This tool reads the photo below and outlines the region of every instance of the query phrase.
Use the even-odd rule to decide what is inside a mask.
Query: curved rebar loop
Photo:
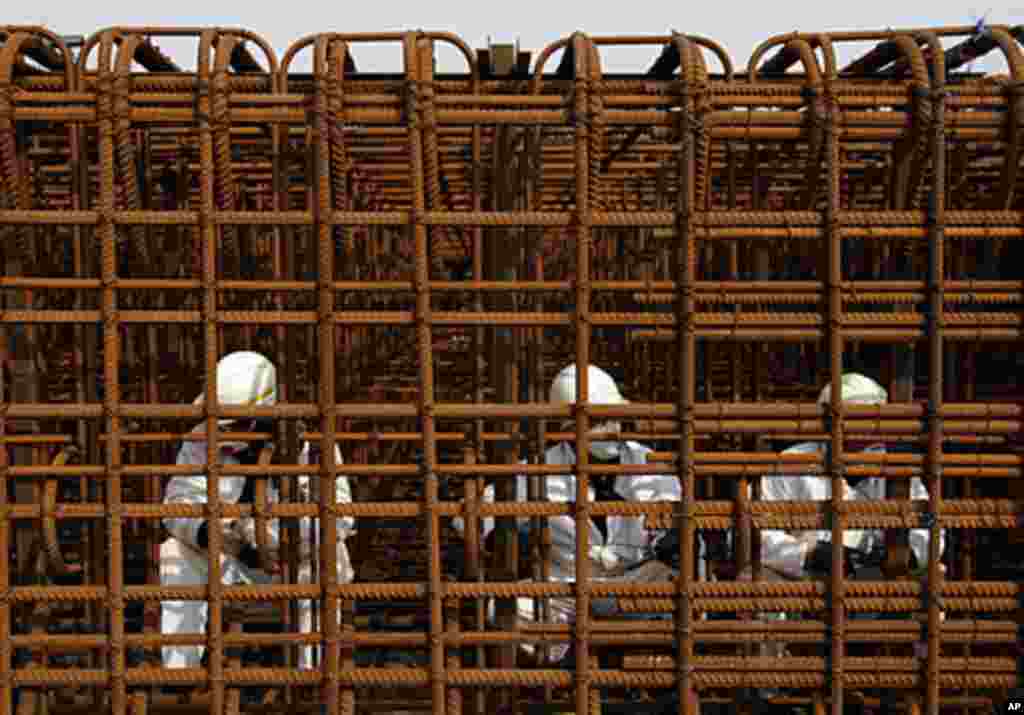
[[[57,517],[63,511],[59,501],[59,477],[53,477],[45,480],[44,484],[42,509],[44,516],[42,521],[44,546],[50,576],[62,577],[83,572],[83,564],[73,564],[65,561],[59,538]],[[66,466],[70,462],[81,458],[82,453],[77,445],[68,445],[61,450],[53,461],[53,466],[58,467]]]
[[[31,178],[18,152],[18,140],[15,116],[16,96],[19,91],[14,82],[14,71],[23,52],[30,43],[47,42],[57,49],[64,60],[62,86],[58,84],[58,91],[73,92],[76,88],[76,78],[70,52],[61,38],[45,28],[32,26],[0,26],[0,37],[4,38],[0,49],[0,209],[8,206],[15,211],[27,211],[33,208],[33,187]],[[34,265],[38,250],[35,232],[29,224],[14,226],[14,248],[30,265]]]

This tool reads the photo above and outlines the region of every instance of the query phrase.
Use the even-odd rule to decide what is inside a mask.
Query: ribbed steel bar
[[[99,139],[101,157],[99,203],[101,217],[97,233],[102,246],[102,304],[103,322],[104,408],[106,419],[106,430],[112,437],[106,453],[105,465],[109,567],[107,572],[109,600],[109,659],[107,666],[111,675],[111,706],[114,712],[125,712],[127,707],[126,661],[124,643],[123,556],[122,525],[121,452],[118,440],[121,433],[121,420],[118,414],[121,349],[117,294],[112,285],[117,273],[117,244],[116,227],[111,219],[114,203],[115,97],[112,77],[107,73],[102,79],[100,135]],[[100,55],[101,68],[106,69],[111,59],[113,38],[108,35],[101,40]]]
[[[413,198],[412,226],[415,256],[414,280],[416,297],[415,312],[415,343],[418,355],[419,400],[417,420],[423,436],[422,449],[422,478],[428,552],[429,588],[430,679],[432,708],[435,715],[445,712],[445,687],[448,675],[445,670],[443,636],[439,517],[436,510],[438,496],[437,447],[435,439],[433,331],[429,285],[430,266],[428,229],[419,216],[426,208],[427,190],[424,173],[424,153],[430,149],[423,143],[423,97],[419,92],[421,82],[428,104],[432,97],[433,51],[425,52],[418,34],[410,33],[404,38],[403,45],[407,77],[410,82],[408,116],[409,128],[410,170]]]
[[[314,62],[316,87],[314,128],[316,140],[315,185],[317,224],[318,326],[317,342],[319,349],[319,406],[321,414],[319,505],[320,531],[319,578],[323,590],[319,593],[320,609],[320,624],[323,634],[323,679],[320,690],[328,715],[338,715],[340,702],[338,672],[340,668],[339,627],[341,605],[337,593],[337,547],[336,494],[335,483],[339,475],[335,452],[337,423],[335,385],[335,324],[329,317],[334,310],[335,292],[330,288],[335,276],[335,254],[331,227],[327,221],[333,211],[331,188],[331,123],[328,117],[328,77],[333,74],[327,58],[328,47],[326,37],[319,37],[314,44]]]
[[[995,26],[983,37],[968,27],[770,37],[740,71],[717,42],[695,35],[593,37],[580,32],[552,43],[529,62],[496,46],[477,54],[453,34],[425,32],[308,35],[278,56],[263,39],[240,28],[108,28],[87,37],[75,62],[65,40],[44,28],[0,25],[0,291],[11,298],[0,312],[0,553],[14,557],[0,564],[0,715],[35,706],[53,712],[302,711],[315,701],[333,715],[402,710],[483,713],[485,695],[501,706],[543,697],[582,714],[634,688],[669,691],[688,715],[730,691],[792,687],[820,713],[869,704],[916,712],[989,709],[1019,677],[1021,477],[1021,305],[1021,29]],[[137,576],[145,528],[168,517],[281,519],[285,578],[265,586],[223,585],[219,529],[211,530],[207,586],[169,588]],[[701,552],[726,531],[764,577],[761,531],[829,531],[835,545],[851,530],[889,530],[895,565],[911,528],[929,531],[922,580],[856,581],[844,577],[838,547],[827,580],[735,582],[727,555]],[[679,577],[651,584],[595,580],[590,525],[604,516],[680,530]],[[280,404],[259,410],[218,404],[214,366],[225,351],[255,349],[278,362]],[[631,402],[617,407],[590,403],[587,370],[580,370],[576,406],[543,404],[550,378],[571,361],[609,370]],[[321,604],[312,634],[276,622],[270,633],[228,631],[249,605],[272,602],[290,609],[302,599]],[[853,368],[895,388],[886,406],[813,403],[821,388]],[[189,598],[210,603],[206,633],[161,634],[134,609]],[[590,489],[609,476],[624,487],[654,476],[679,479],[681,503],[595,502]],[[829,480],[833,498],[824,502],[762,502],[757,488],[796,473]],[[845,478],[926,483],[928,499],[842,500]],[[549,581],[551,566],[526,560],[560,552],[546,521],[574,522],[575,581]],[[198,472],[206,476],[206,504],[158,504],[147,484]],[[230,504],[217,481],[239,476],[280,482],[281,503]],[[224,441],[278,441],[272,465],[227,466],[219,461]],[[613,438],[650,444],[644,465],[608,466],[591,457],[596,444]],[[313,583],[297,583],[297,522],[320,519]],[[206,646],[206,668],[159,670],[151,656],[168,644]],[[660,51],[652,68],[622,75],[607,71],[606,53],[638,44]],[[338,583],[335,519],[345,515],[359,526],[349,545],[357,580]],[[303,504],[295,479],[315,469],[294,462],[300,442],[319,444],[315,496]],[[196,71],[182,71],[155,44],[166,36],[198,42]],[[979,77],[961,68],[969,54],[992,51],[1007,64],[1007,76]],[[402,63],[367,71],[356,59],[373,42],[401,48]],[[576,671],[555,671],[541,654],[552,645],[571,644]],[[174,448],[205,439],[206,466],[175,465]],[[310,672],[277,657],[309,644],[324,656]],[[455,49],[469,69],[444,74],[433,63],[441,44]],[[218,419],[273,418],[271,432],[236,432]],[[548,502],[552,475],[576,476],[569,502]],[[841,69],[846,44],[878,43],[868,55]],[[914,374],[887,357],[895,349],[922,354]],[[268,685],[267,704],[249,707],[239,690]],[[816,455],[782,453],[788,442],[827,443]],[[591,612],[612,596],[633,621]],[[349,477],[355,503],[337,503],[333,480]],[[171,704],[158,687],[184,685],[189,703]],[[575,451],[575,465],[547,464],[551,448]],[[518,549],[515,524],[531,521],[530,550]],[[541,617],[532,623],[516,614],[529,599]],[[790,621],[747,620],[748,613],[784,613]],[[309,52],[313,71],[296,73],[297,55]],[[623,423],[614,436],[591,429],[609,420]],[[573,603],[574,622],[546,622]],[[519,475],[530,479],[527,501],[517,497]],[[409,668],[383,668],[398,652]],[[888,453],[857,451],[880,442]]]
[[[928,397],[928,452],[926,461],[927,485],[929,496],[929,517],[941,513],[943,504],[943,419],[937,415],[942,407],[945,364],[943,354],[945,252],[944,252],[946,173],[945,55],[938,38],[931,34],[921,35],[931,52],[932,68],[931,100],[932,120],[930,142],[933,186],[928,198],[928,209],[930,228],[928,281],[931,289],[929,310],[928,353],[929,390]],[[929,527],[928,572],[927,625],[924,640],[927,645],[927,684],[926,701],[927,715],[938,715],[940,708],[940,669],[941,637],[932,637],[931,633],[940,631],[944,605],[939,594],[944,575],[940,560],[941,528],[933,518]]]
[[[199,56],[200,85],[196,100],[199,113],[200,173],[199,233],[201,265],[203,326],[204,408],[206,443],[206,518],[209,523],[219,524],[223,516],[220,485],[221,471],[221,458],[218,442],[220,407],[217,389],[218,331],[209,314],[218,306],[216,289],[218,232],[212,218],[215,209],[213,128],[210,118],[212,112],[208,60],[215,37],[213,31],[205,31],[200,35]],[[208,686],[211,693],[211,711],[225,712],[225,688],[223,634],[224,619],[222,575],[223,530],[211,527],[208,531],[208,563],[209,605],[207,629],[209,660]]]
[[[591,177],[589,98],[591,87],[590,65],[593,60],[589,38],[577,32],[570,39],[565,51],[573,64],[572,110],[575,146],[575,212],[572,231],[576,252],[575,279],[575,362],[577,368],[575,404],[576,462],[573,471],[576,479],[575,512],[575,639],[573,644],[575,652],[575,710],[578,715],[591,712],[590,701],[592,683],[589,635],[590,621],[590,525],[591,521],[590,454],[589,370],[584,367],[590,365],[591,255],[592,244],[591,211],[591,183],[596,177]]]
[[[844,669],[846,613],[843,545],[846,522],[843,506],[845,487],[843,477],[845,449],[844,438],[844,406],[839,389],[832,389],[828,406],[831,423],[827,470],[831,480],[828,522],[831,528],[832,552],[828,598],[830,633],[829,653],[825,672],[827,685],[831,691],[831,715],[843,715],[846,676]],[[826,86],[825,169],[827,196],[823,219],[826,226],[825,247],[828,296],[828,364],[829,384],[837,386],[841,383],[843,355],[846,338],[843,325],[843,308],[840,295],[842,275],[842,240],[836,220],[840,205],[840,153],[839,120],[835,113],[836,102],[830,86]]]
[[[679,108],[679,130],[682,140],[678,171],[680,176],[677,204],[675,263],[677,279],[676,306],[676,320],[681,329],[677,333],[678,404],[677,415],[680,433],[680,451],[677,463],[682,496],[675,525],[681,535],[679,550],[680,575],[678,579],[678,601],[676,606],[678,699],[686,715],[698,715],[691,678],[694,643],[691,623],[694,617],[690,593],[696,572],[693,560],[696,533],[691,513],[695,484],[693,462],[695,423],[693,409],[696,398],[696,337],[693,292],[698,257],[696,238],[692,231],[694,224],[694,210],[700,211],[703,207],[695,199],[698,163],[696,137],[702,133],[702,116],[694,116],[694,110],[704,98],[698,95],[703,88],[694,86],[699,76],[696,65],[696,54],[687,38],[676,36],[674,42],[680,61]]]

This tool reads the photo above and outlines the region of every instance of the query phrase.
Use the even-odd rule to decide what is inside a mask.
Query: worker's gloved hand
[[[222,534],[221,540],[223,553],[233,557],[238,558],[243,549],[246,545],[246,541],[241,531],[237,526],[237,520],[221,520]],[[200,546],[208,549],[208,535],[206,533],[208,522],[201,527],[200,538]]]
[[[251,552],[256,552],[258,557],[258,553],[252,531],[251,525],[244,524],[240,519],[230,520],[225,531],[225,540],[226,544],[230,540],[232,544],[238,544],[238,556],[241,561],[244,558],[252,559]]]
[[[250,543],[239,520],[221,520],[222,530],[222,551],[227,555],[235,558],[248,568],[253,569],[262,569],[270,573],[280,572],[279,557],[275,551],[268,550],[267,554],[261,554],[257,548]],[[200,528],[197,539],[199,547],[205,549],[209,547],[208,540],[208,522],[204,522]]]
[[[267,549],[263,551],[249,544],[245,544],[240,551],[237,558],[247,569],[261,571],[271,576],[277,575],[282,572],[282,562],[278,552],[271,549]]]
[[[807,556],[804,563],[804,569],[808,574],[817,575],[830,574],[832,565],[832,544],[828,541],[818,541],[815,546]],[[851,572],[853,565],[853,550],[846,546],[842,547],[845,573]]]
[[[238,550],[235,555],[238,560],[249,569],[260,569],[270,574],[279,573],[281,569],[280,563],[281,559],[278,549],[269,546],[261,549],[253,543],[254,533],[251,523],[245,523],[241,520],[232,520],[225,530],[225,543],[238,544]]]
[[[259,552],[256,548],[248,544],[243,544],[235,557],[247,568],[253,570],[260,569],[262,562]]]
[[[657,541],[653,546],[653,555],[656,560],[672,568],[678,569],[680,566],[680,535],[678,529],[674,528],[667,530]]]

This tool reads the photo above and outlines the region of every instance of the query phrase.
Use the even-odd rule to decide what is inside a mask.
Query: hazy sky
[[[227,0],[175,0],[159,3],[136,0],[51,1],[47,2],[8,2],[0,15],[5,24],[44,24],[61,34],[88,34],[109,26],[223,26],[247,28],[266,39],[280,57],[292,42],[316,32],[381,32],[417,29],[454,32],[473,48],[485,47],[489,35],[496,42],[520,42],[520,47],[534,52],[578,29],[593,35],[626,34],[659,35],[673,30],[710,37],[726,47],[737,69],[744,68],[755,45],[779,33],[972,24],[985,13],[990,24],[1024,24],[1024,1],[1017,5],[960,4],[946,0],[826,0],[676,3],[635,0],[612,2],[571,2],[555,0],[520,0],[465,3],[411,0],[344,2],[282,2]],[[656,53],[654,48],[613,48],[602,52],[603,67],[612,71],[640,71],[646,69]],[[353,52],[360,70],[401,71],[400,47],[367,45]],[[196,66],[195,42],[164,39],[156,43],[186,69]],[[444,47],[438,54],[440,71],[461,71],[465,66],[459,55]],[[973,69],[1005,72],[1005,62],[995,53],[983,63],[977,63]],[[863,51],[863,47],[842,47],[843,60]],[[298,60],[298,69],[308,69],[309,52]]]

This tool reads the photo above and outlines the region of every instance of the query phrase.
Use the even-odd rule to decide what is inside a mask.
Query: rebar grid
[[[592,37],[579,33],[543,49],[530,71],[499,77],[461,39],[445,33],[319,34],[299,40],[279,59],[263,39],[237,28],[109,28],[88,38],[77,56],[45,27],[0,27],[0,228],[4,298],[0,553],[16,553],[0,567],[0,715],[46,706],[50,712],[298,712],[322,703],[328,713],[523,711],[529,698],[562,699],[566,711],[594,712],[600,698],[671,689],[688,715],[747,689],[790,689],[773,701],[843,711],[844,703],[964,711],[988,708],[1021,678],[1022,566],[996,573],[978,543],[993,532],[1020,550],[1021,399],[1013,363],[985,353],[1012,352],[1021,336],[1019,157],[1023,60],[1019,28],[950,28],[777,36],[756,49],[742,74],[719,45],[700,36]],[[283,519],[285,574],[272,586],[222,586],[220,559],[209,558],[209,587],[160,587],[155,567],[161,517]],[[887,530],[886,582],[847,581],[838,547],[828,582],[762,581],[758,529],[828,529],[837,545],[847,529]],[[589,520],[599,515],[628,515],[680,529],[679,579],[662,583],[608,583],[590,579]],[[278,364],[282,403],[271,409],[216,405],[215,364],[227,350],[261,350]],[[174,463],[172,447],[200,419],[207,429],[207,505],[162,505],[162,479],[197,471]],[[543,404],[552,375],[570,361],[615,371],[631,405],[590,406],[582,370],[575,407]],[[680,503],[591,502],[589,479],[612,474],[676,474],[683,489]],[[223,433],[218,418],[277,417],[273,465],[223,466],[217,443],[254,435]],[[894,398],[887,406],[811,405],[819,388],[856,366],[875,370]],[[611,419],[628,423],[621,437],[655,444],[649,466],[612,467],[591,463],[592,427]],[[758,477],[813,472],[832,479],[831,503],[759,502]],[[735,571],[752,564],[755,582],[698,579],[698,537],[728,530],[735,535]],[[575,583],[548,582],[549,518],[569,514],[577,524]],[[207,634],[161,636],[154,617],[162,600],[209,600]],[[517,623],[515,597],[575,600],[575,624]],[[612,75],[601,70],[602,48],[643,44],[659,54],[647,73]],[[320,552],[313,584],[297,584],[297,519],[318,518]],[[337,583],[335,517],[356,516],[356,583]],[[395,75],[358,72],[355,57],[366,42],[400,45],[404,64]],[[151,656],[167,643],[206,645],[208,668],[160,669]],[[575,671],[527,661],[516,645],[574,643]],[[843,475],[886,479],[889,499],[875,503],[841,501]],[[927,583],[908,579],[907,529],[930,529]],[[295,462],[301,440],[319,444],[319,493],[304,502],[295,479],[311,470]],[[263,485],[254,505],[223,504],[217,479],[243,474]],[[163,36],[194,37],[198,69],[183,72],[152,43]],[[592,599],[616,595],[625,614],[670,614],[670,621],[618,621],[590,616]],[[956,73],[967,57],[997,50],[1005,55],[1009,78]],[[575,503],[544,502],[544,475],[574,474]],[[279,633],[241,632],[254,604],[273,605]],[[385,648],[422,656],[414,667],[388,668],[358,657]],[[468,63],[463,75],[436,74],[436,45],[452,45]],[[845,444],[868,440],[917,445],[920,454],[862,454]],[[769,441],[828,441],[824,457],[782,455]],[[390,624],[412,605],[413,630],[387,633],[365,609],[380,603]],[[542,464],[545,447],[564,440],[580,455],[574,467]],[[242,665],[238,647],[284,651],[277,667]],[[839,68],[837,46],[861,40],[879,43],[852,66]],[[317,633],[297,632],[295,602],[319,602]],[[323,645],[317,670],[293,668],[297,646]],[[482,518],[495,518],[499,539],[488,555],[477,532]],[[532,518],[531,552],[518,552],[515,518]],[[146,574],[129,584],[129,550],[142,544]],[[354,480],[355,503],[335,503],[336,475]],[[259,706],[241,702],[242,686],[274,686]],[[514,475],[532,476],[529,502],[515,501]],[[929,501],[909,502],[909,478],[925,479]],[[805,618],[774,623],[745,615],[778,610]],[[788,643],[787,655],[764,657],[751,644]],[[266,479],[281,481],[282,502],[266,503]],[[301,52],[313,53],[311,74],[291,71]],[[942,573],[938,537],[956,535]],[[904,621],[852,620],[849,615],[905,614]],[[464,544],[446,523],[457,515],[467,524]],[[127,627],[132,603],[144,604],[141,626]],[[78,544],[60,535],[63,523],[80,524]],[[485,480],[497,483],[495,504],[482,501]],[[163,693],[163,685],[191,686],[187,697]],[[487,625],[487,598],[497,600],[495,624]],[[210,529],[210,554],[220,550],[220,530]]]

